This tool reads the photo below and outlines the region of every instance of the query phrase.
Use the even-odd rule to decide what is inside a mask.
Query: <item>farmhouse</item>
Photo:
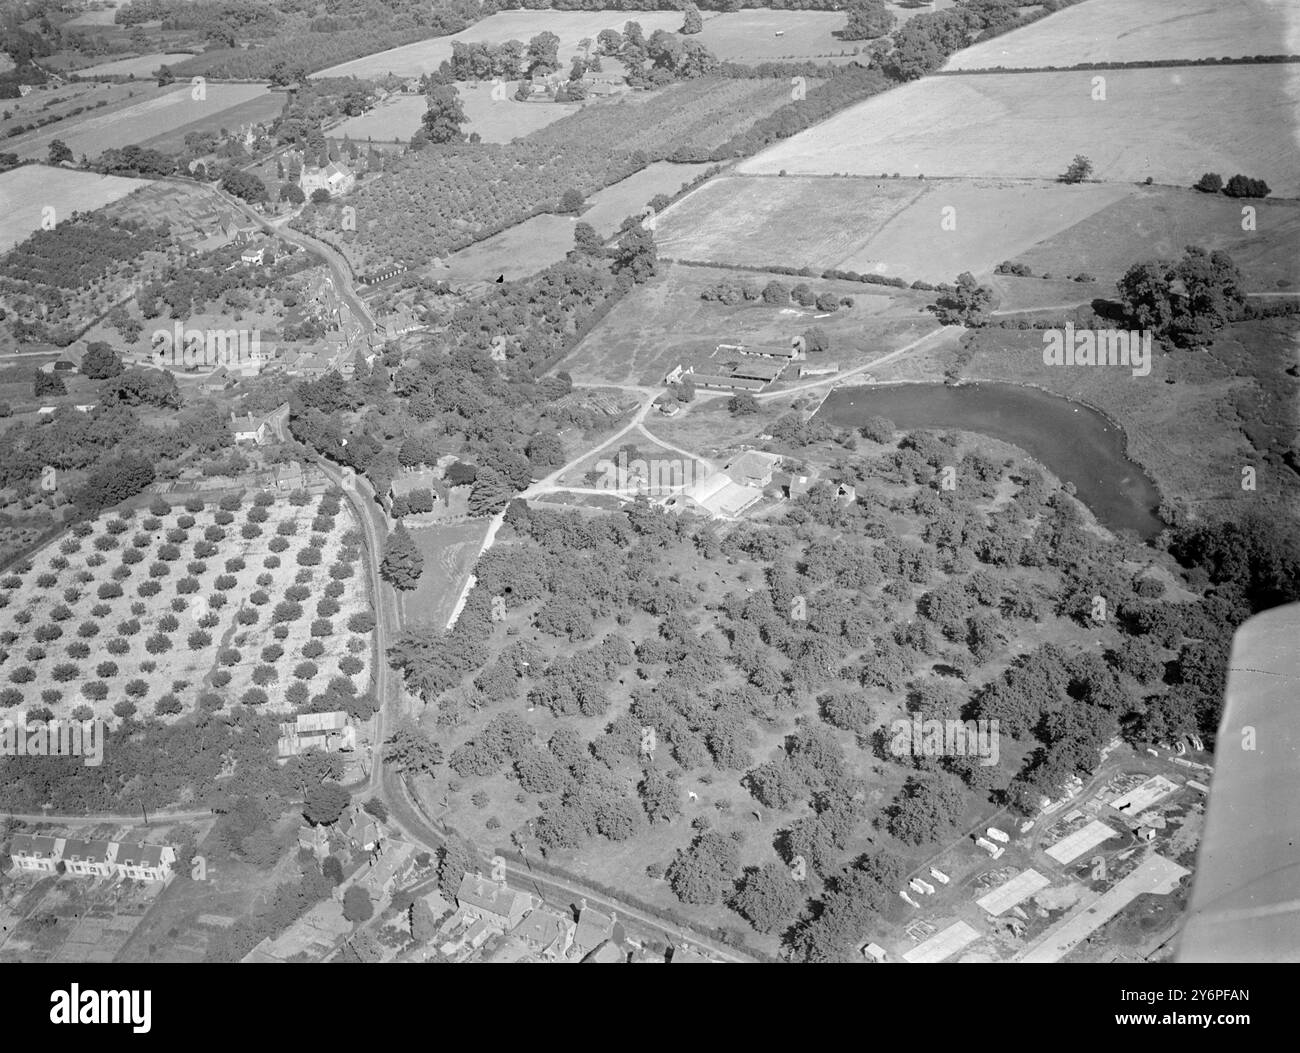
[[[9,852],[14,865],[21,870],[54,873],[64,848],[64,840],[40,835],[16,834],[12,839]]]
[[[300,185],[305,195],[310,196],[316,189],[324,189],[332,195],[343,194],[351,190],[356,182],[356,176],[349,169],[337,162],[332,162],[323,168],[303,168],[300,179]]]
[[[280,760],[295,756],[309,749],[318,749],[325,752],[350,751],[356,749],[356,729],[351,725],[347,714],[342,711],[321,713],[298,714],[292,722],[281,723],[277,749]]]

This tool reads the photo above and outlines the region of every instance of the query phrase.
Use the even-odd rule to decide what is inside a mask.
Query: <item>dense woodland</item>
[[[1104,541],[1087,526],[1076,502],[1023,463],[999,463],[942,435],[915,432],[897,438],[885,421],[868,425],[880,455],[841,457],[838,470],[858,485],[857,502],[844,507],[824,484],[794,502],[782,521],[742,525],[721,537],[709,523],[680,520],[639,501],[622,513],[594,517],[512,505],[506,519],[513,532],[478,564],[478,584],[459,622],[448,634],[409,629],[393,646],[391,658],[434,711],[451,773],[467,793],[511,770],[532,809],[537,847],[547,854],[589,853],[683,814],[685,782],[733,785],[783,818],[768,863],[743,873],[731,814],[753,807],[740,797],[711,824],[698,818],[676,856],[656,867],[684,905],[728,902],[761,932],[783,932],[791,955],[812,961],[845,957],[892,898],[902,850],[943,841],[972,802],[985,799],[1033,814],[1041,797],[1058,795],[1071,774],[1096,768],[1101,747],[1116,733],[1142,745],[1195,731],[1211,741],[1217,728],[1231,630],[1253,611],[1300,596],[1300,563],[1285,534],[1263,519],[1177,532],[1169,549],[1188,569],[1181,583],[1195,598],[1170,602],[1144,551],[1124,541]],[[924,716],[996,719],[1009,740],[996,768],[969,759],[890,758],[883,750],[882,721],[898,715],[897,700]],[[865,775],[874,757],[902,766],[897,795],[873,807]],[[1073,623],[1069,644],[1043,643],[1007,663],[1010,639],[1059,634]],[[719,593],[714,576],[738,562],[754,589]],[[1104,650],[1093,648],[1095,596],[1105,597],[1111,613]],[[785,866],[801,854],[817,879],[795,896]],[[505,597],[517,636],[490,617],[489,596]],[[964,484],[952,493],[938,486],[938,469],[955,462]],[[789,441],[824,442],[830,436],[793,427],[777,429]],[[763,755],[754,745],[783,735],[785,748]],[[605,729],[591,738],[575,731],[592,717]],[[646,727],[654,727],[659,751],[646,758]]]

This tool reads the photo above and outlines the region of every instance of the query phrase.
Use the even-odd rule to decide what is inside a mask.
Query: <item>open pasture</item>
[[[852,55],[854,49],[868,43],[863,41],[842,41],[831,33],[843,28],[846,20],[845,12],[805,11],[779,11],[762,8],[718,14],[703,13],[704,23],[702,32],[695,37],[721,60],[742,63],[756,63],[774,61],[799,61]]]
[[[433,38],[349,61],[316,73],[322,77],[376,77],[391,73],[404,77],[415,77],[436,70],[442,61],[450,59],[453,41],[501,43],[514,39],[524,42],[546,30],[560,38],[559,53],[561,68],[567,69],[573,56],[579,52],[578,41],[589,36],[594,41],[600,30],[608,28],[621,30],[627,21],[639,22],[647,38],[658,29],[674,32],[682,25],[682,14],[676,11],[653,12],[617,10],[559,12],[555,11],[519,10],[495,14],[456,34]]]
[[[50,167],[43,165],[26,165],[0,175],[0,252],[6,252],[41,228],[44,208],[53,207],[55,221],[69,217],[75,211],[92,211],[149,185],[148,181]]]
[[[1189,243],[1226,251],[1242,271],[1248,292],[1265,292],[1296,287],[1300,270],[1294,247],[1300,235],[1300,204],[1292,201],[1250,201],[1256,212],[1256,230],[1242,230],[1242,202],[1222,196],[1168,188],[1135,188],[1133,193],[1010,259],[1027,264],[1035,274],[1084,270],[1097,276],[1107,294],[1113,293],[1113,282],[1135,261],[1158,258],[1177,259]]]
[[[1300,52],[1300,20],[1283,0],[1139,0],[1088,0],[1020,29],[961,50],[951,57],[945,68],[951,70],[1069,66],[1081,63],[1234,57]]]
[[[1189,186],[1208,170],[1229,176],[1238,172],[1265,180],[1277,196],[1300,194],[1300,152],[1295,137],[1277,131],[1293,126],[1300,92],[1300,69],[1295,64],[1109,71],[1106,75],[1107,100],[1093,100],[1093,74],[1086,72],[930,77],[869,99],[741,163],[740,171],[753,174],[900,173],[905,176],[1056,178],[1078,153],[1094,162],[1093,178],[1104,182],[1140,182],[1151,176],[1157,182]]]
[[[179,83],[164,89],[153,89],[157,94],[120,106],[110,106],[82,117],[70,118],[44,129],[10,140],[7,148],[26,158],[44,157],[52,140],[59,139],[68,145],[79,160],[83,153],[93,158],[109,148],[144,143],[183,127],[209,125],[214,121],[227,122],[226,111],[268,94],[267,87],[258,84],[206,83],[203,99],[194,99],[190,83]],[[275,96],[281,106],[282,98]]]

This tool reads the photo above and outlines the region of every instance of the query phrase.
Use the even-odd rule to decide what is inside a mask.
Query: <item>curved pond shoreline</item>
[[[857,427],[873,416],[889,418],[899,429],[942,428],[985,434],[1023,449],[1065,482],[1073,482],[1079,499],[1093,512],[1099,522],[1111,530],[1130,530],[1149,541],[1166,526],[1155,513],[1162,499],[1158,487],[1127,454],[1127,437],[1122,427],[1100,409],[1034,385],[991,381],[971,381],[956,385],[916,382],[883,383],[835,388],[818,409],[817,416],[841,427]]]

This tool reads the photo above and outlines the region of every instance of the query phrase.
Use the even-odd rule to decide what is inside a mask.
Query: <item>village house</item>
[[[523,942],[532,953],[545,960],[555,961],[567,957],[573,942],[575,923],[569,918],[544,906],[530,912],[511,932],[511,936]]]
[[[243,250],[241,257],[241,262],[250,265],[261,266],[264,262],[267,246],[263,245],[256,247],[251,246]]]
[[[371,857],[367,868],[358,875],[356,881],[368,890],[373,898],[387,898],[398,884],[408,880],[415,868],[415,846],[409,842],[389,838],[379,855]]]
[[[272,441],[282,441],[287,437],[286,430],[289,411],[289,403],[285,402],[268,414],[231,414],[231,430],[235,443],[251,442],[257,445],[264,445]]]
[[[457,892],[457,902],[459,910],[465,917],[475,919],[503,932],[513,929],[523,918],[525,914],[536,906],[528,894],[511,889],[505,882],[496,882],[477,874],[467,874],[463,878]]]
[[[117,846],[117,854],[114,866],[115,872],[124,877],[136,880],[151,881],[168,881],[173,875],[172,865],[176,860],[175,848],[165,845],[123,844]]]
[[[281,493],[289,493],[305,487],[305,480],[302,465],[296,460],[272,466],[273,487]]]
[[[119,844],[100,839],[91,840],[68,839],[64,846],[62,860],[68,873],[86,876],[94,876],[107,877],[113,874],[116,866]]]
[[[11,841],[9,853],[14,865],[20,870],[55,873],[64,848],[64,839],[41,835],[15,834]]]
[[[382,832],[379,822],[359,805],[353,804],[346,809],[337,822],[336,826],[355,851],[373,852],[381,845]]]
[[[584,958],[613,937],[618,916],[612,913],[607,915],[588,906],[585,897],[580,902],[577,914],[577,923],[573,939],[573,955],[580,959]]]

